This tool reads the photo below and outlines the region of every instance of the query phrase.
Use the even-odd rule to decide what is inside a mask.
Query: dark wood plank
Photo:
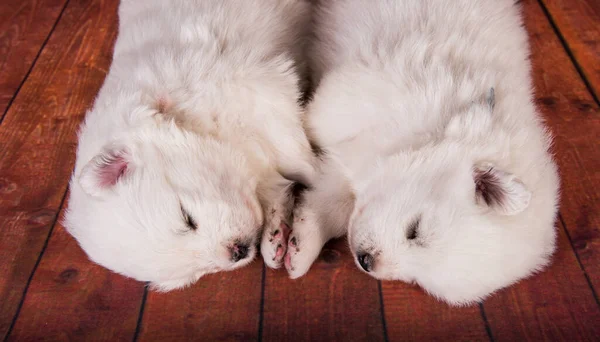
[[[555,34],[537,1],[530,0],[522,2],[526,18],[526,26],[531,38],[533,72],[537,101],[548,124],[555,136],[554,149],[562,178],[560,212],[576,251],[597,292],[600,288],[600,145],[597,140],[600,135],[600,111]]]
[[[54,25],[67,0],[3,0],[0,4],[0,122],[8,106],[19,86],[22,82]]]
[[[462,308],[451,307],[427,294],[419,287],[400,282],[387,281],[382,283],[382,290],[389,341],[423,341],[442,340],[455,341],[459,340],[470,341],[485,341],[489,340],[481,314],[478,306],[460,307]]]
[[[375,341],[385,339],[377,281],[356,269],[345,240],[337,240],[326,245],[318,259],[306,275],[296,280],[290,280],[284,270],[266,269],[263,328],[263,340],[268,341]]]
[[[233,271],[214,274],[203,277],[195,284],[188,288],[167,293],[149,292],[144,310],[139,340],[175,341],[190,340],[219,341],[242,341],[257,340],[259,332],[259,326],[261,305],[263,264],[261,259],[244,268]]]
[[[600,94],[600,1],[594,0],[541,0],[547,9],[576,60],[594,92],[597,99]]]
[[[557,228],[559,232],[557,251],[552,265],[541,273],[522,281],[515,285],[501,291],[490,298],[484,304],[484,308],[495,341],[600,341],[600,310],[595,301],[592,293],[581,269],[578,264],[561,224]]]
[[[75,240],[59,225],[54,230],[43,258],[28,289],[22,309],[8,340],[13,341],[64,340],[85,340],[114,341],[133,340],[144,289],[144,284],[118,275],[90,262]]]
[[[598,232],[600,197],[598,191],[600,163],[600,149],[597,143],[597,136],[600,132],[598,109],[563,48],[538,2],[534,0],[522,1],[532,48],[533,75],[537,92],[537,100],[548,123],[556,135],[555,149],[562,179],[561,214],[573,239],[573,244],[592,282],[597,284],[600,279]],[[600,311],[593,292],[577,259],[563,226],[559,223],[558,245],[553,264],[545,271],[498,293],[485,302],[484,307],[494,339],[498,341],[531,340],[600,340]]]
[[[65,193],[75,154],[76,130],[86,110],[91,104],[102,82],[109,64],[116,28],[116,12],[118,1],[83,1],[70,2],[30,75],[0,126],[0,211],[0,261],[0,338],[4,337],[17,310],[29,278],[57,215]],[[36,321],[39,327],[44,326],[44,321]],[[39,310],[44,310],[44,303],[39,303]],[[49,302],[59,299],[47,297]]]

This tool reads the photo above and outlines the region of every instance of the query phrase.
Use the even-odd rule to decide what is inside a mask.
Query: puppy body
[[[204,274],[243,266],[253,259],[262,225],[270,237],[289,216],[291,200],[288,194],[291,183],[282,174],[309,183],[313,171],[311,150],[303,129],[299,104],[301,79],[298,73],[304,70],[301,54],[309,8],[304,1],[253,1],[217,0],[195,1],[123,0],[119,9],[119,33],[114,50],[113,63],[92,109],[87,114],[79,135],[76,165],[71,183],[70,203],[65,222],[68,231],[75,237],[91,259],[112,270],[142,281],[150,281],[159,289],[168,290],[192,283]],[[277,238],[263,247],[270,266],[277,267]]]
[[[304,275],[327,239],[343,235],[349,226],[349,243],[360,267],[379,279],[394,279],[418,283],[431,294],[453,304],[469,304],[544,267],[554,249],[555,233],[553,226],[557,207],[558,179],[556,167],[548,152],[550,139],[532,102],[527,37],[522,25],[518,7],[509,0],[342,1],[324,2],[317,11],[316,38],[312,51],[312,65],[318,86],[308,110],[308,133],[324,151],[321,175],[296,212],[292,238],[298,243],[298,250],[289,247],[286,265],[292,277]],[[325,179],[337,180],[322,184]]]

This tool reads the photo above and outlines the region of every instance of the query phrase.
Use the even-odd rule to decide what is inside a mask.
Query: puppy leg
[[[304,275],[319,255],[322,248],[328,240],[342,236],[346,233],[348,221],[354,207],[355,197],[349,183],[344,175],[339,172],[331,160],[327,160],[323,164],[313,187],[307,190],[301,195],[299,203],[293,214],[294,218],[293,228],[288,241],[287,253],[285,257],[285,265],[290,277],[294,279]]]
[[[294,182],[286,179],[277,173],[268,179],[266,183],[261,190],[261,198],[263,198],[264,226],[261,242],[261,251],[264,261],[267,266],[275,269],[281,266],[286,251],[287,241],[291,229],[289,227],[294,200],[293,192]]]
[[[272,268],[280,268],[286,251],[288,238],[290,231],[289,225],[294,204],[294,188],[297,183],[308,187],[312,184],[315,172],[314,166],[316,161],[304,132],[299,124],[296,126],[284,127],[268,132],[277,143],[275,151],[277,158],[277,171],[270,175],[266,182],[262,196],[264,200],[265,225],[261,243],[261,251],[265,264]]]

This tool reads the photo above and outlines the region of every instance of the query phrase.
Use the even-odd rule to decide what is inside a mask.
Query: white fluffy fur
[[[415,1],[381,0],[322,1],[317,11],[312,65],[318,86],[308,110],[309,134],[325,152],[320,176],[297,209],[285,263],[292,278],[299,277],[306,272],[327,240],[344,234],[348,225],[349,246],[355,255],[369,255],[369,274],[377,278],[417,283],[434,296],[454,305],[470,304],[541,269],[548,263],[555,246],[555,220],[559,182],[556,167],[548,151],[551,140],[532,101],[527,37],[522,25],[518,6],[511,0],[427,0]],[[476,191],[476,178],[485,174],[492,182],[480,184],[484,191],[494,190],[501,200],[486,202]],[[414,229],[418,222],[418,227],[412,240],[410,229]]]
[[[280,175],[288,175],[307,182],[312,176],[312,152],[303,130],[299,104],[303,41],[310,9],[306,1],[234,0],[123,0],[119,10],[119,33],[110,70],[93,107],[81,128],[75,169],[71,183],[70,205],[64,223],[92,260],[112,270],[142,281],[150,281],[159,290],[168,290],[192,283],[204,274],[243,266],[253,259],[263,223],[267,236],[273,236],[290,211],[289,181]],[[264,244],[263,251],[270,266],[277,267],[281,260],[275,258],[277,239]],[[234,243],[249,246],[248,256],[240,261],[231,260]],[[188,212],[197,224],[197,230],[191,230],[180,207]]]

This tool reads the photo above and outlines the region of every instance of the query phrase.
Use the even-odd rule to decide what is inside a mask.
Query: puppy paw
[[[271,222],[271,224],[267,224],[266,229],[264,230],[261,242],[261,252],[264,262],[268,267],[276,269],[281,267],[286,252],[287,242],[289,236],[290,230],[289,226],[282,220],[275,220],[278,222]]]
[[[291,279],[295,279],[300,277],[307,273],[311,266],[318,257],[325,242],[322,237],[317,224],[312,218],[305,215],[295,218],[293,228],[288,241],[284,264]]]

